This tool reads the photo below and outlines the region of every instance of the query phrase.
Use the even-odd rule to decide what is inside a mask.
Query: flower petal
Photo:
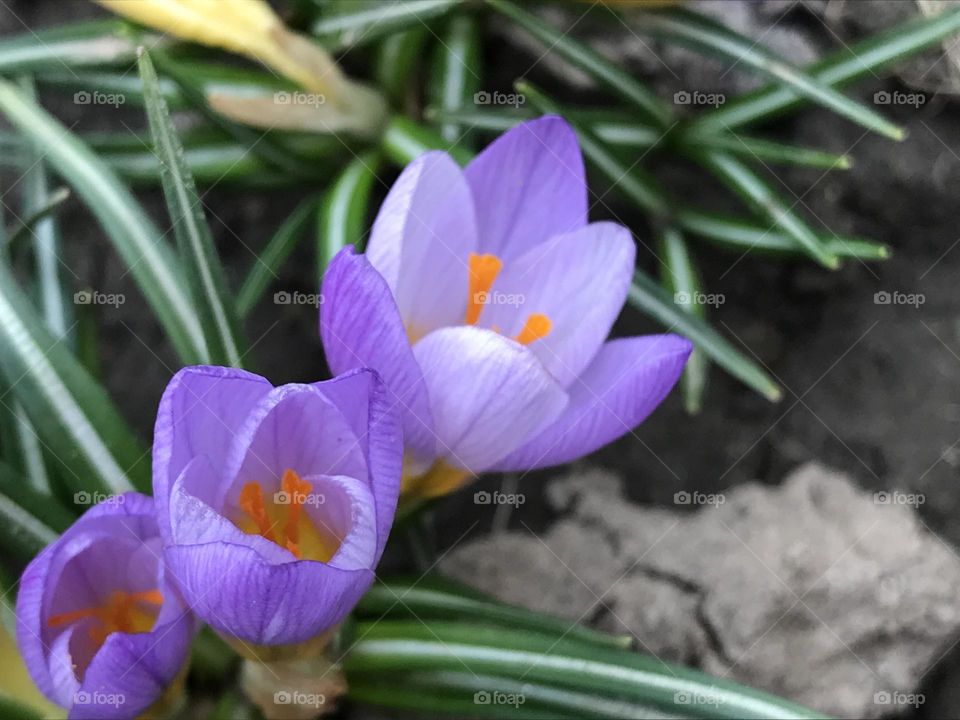
[[[273,645],[302,642],[340,622],[353,607],[370,585],[374,576],[372,570],[343,570],[320,562],[300,561],[276,565],[265,562],[249,547],[217,542],[200,545],[172,546],[166,549],[167,561],[180,583],[185,598],[194,611],[217,631],[251,643]]]
[[[527,348],[494,332],[474,327],[462,326],[437,330],[420,341],[414,348],[414,353],[421,367],[429,392],[438,440],[438,453],[450,464],[476,474],[485,470],[558,416],[566,404],[568,396]]]
[[[416,339],[437,328],[462,323],[465,311],[468,288],[468,255],[477,248],[476,224],[471,193],[461,170],[451,158],[443,152],[433,151],[420,156],[406,167],[388,194],[374,222],[366,252],[371,265],[384,277],[393,294],[408,334]]]
[[[386,384],[391,405],[399,407],[402,416],[404,440],[407,450],[419,458],[422,465],[429,465],[434,456],[435,441],[428,397],[421,372],[408,341],[390,290],[383,278],[370,264],[366,257],[354,254],[352,248],[345,248],[332,261],[325,276],[322,291],[324,302],[320,310],[320,330],[328,363],[334,374],[341,375],[356,368],[367,367],[374,369]],[[355,428],[358,436],[364,433]]]
[[[480,252],[494,254],[508,262],[553,236],[577,230],[587,223],[587,190],[583,161],[575,135],[569,125],[559,116],[546,116],[519,124],[495,140],[466,167],[464,174],[472,192],[478,227]]]
[[[210,366],[196,366],[181,369],[169,383],[160,402],[154,433],[153,458],[153,492],[156,503],[161,535],[167,540],[167,499],[173,484],[189,461],[198,453],[206,454],[214,466],[221,466],[237,430],[255,404],[273,388],[265,378],[241,370]]]
[[[556,236],[530,250],[506,266],[494,285],[480,316],[480,325],[497,328],[501,333],[513,337],[519,333],[528,315],[532,313],[546,314],[552,324],[547,336],[530,343],[529,348],[564,388],[571,384],[588,365],[603,343],[624,304],[634,270],[635,246],[627,228],[610,222],[596,222],[574,232]]]
[[[359,440],[367,461],[368,477],[373,496],[376,515],[377,539],[376,562],[379,561],[392,526],[398,500],[402,465],[404,438],[401,428],[397,404],[376,372],[364,369],[339,376],[329,381],[313,384],[339,408]],[[429,457],[434,457],[432,444]]]
[[[495,469],[502,471],[528,470],[566,463],[594,451],[631,430],[645,419],[669,392],[677,380],[692,349],[691,343],[684,338],[668,334],[618,339],[607,342],[581,377],[570,386],[570,402],[565,412],[553,423],[524,445],[496,463]]]

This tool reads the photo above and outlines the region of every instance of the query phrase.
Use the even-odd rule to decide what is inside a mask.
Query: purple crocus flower
[[[156,423],[153,453],[154,492],[167,563],[194,612],[221,634],[259,645],[287,645],[309,640],[341,621],[369,586],[392,524],[398,496],[403,444],[399,420],[376,373],[361,369],[325,382],[274,387],[262,377],[235,369],[201,366],[178,371],[163,394]]]
[[[634,267],[635,247],[628,229],[610,222],[590,222],[583,162],[574,133],[562,118],[549,116],[519,124],[488,146],[463,170],[444,152],[427,152],[409,165],[392,187],[375,221],[364,257],[345,249],[334,258],[323,281],[320,328],[328,363],[335,373],[366,365],[380,372],[403,411],[406,456],[404,494],[433,496],[452,490],[472,474],[490,470],[513,471],[557,465],[587,454],[631,430],[649,415],[676,382],[692,347],[686,339],[668,334],[605,340],[625,301]]]
[[[91,508],[29,564],[21,579],[16,611],[18,646],[32,679],[47,698],[69,710],[69,718],[128,718],[137,716],[153,704],[184,668],[195,623],[161,563],[162,550],[152,498],[128,492]]]

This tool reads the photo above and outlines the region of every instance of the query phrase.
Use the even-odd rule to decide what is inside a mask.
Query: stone
[[[674,511],[632,505],[625,497],[621,480],[607,471],[581,468],[548,484],[546,499],[563,518],[538,537],[529,528],[497,533],[455,549],[442,562],[444,573],[504,600],[635,638],[636,649],[669,661],[687,664],[791,699],[816,710],[842,717],[878,717],[923,702],[917,688],[931,667],[949,650],[960,627],[960,561],[954,549],[926,529],[915,508],[924,498],[897,492],[868,493],[859,489],[849,477],[813,462],[790,473],[778,487],[749,482],[726,494],[676,493]]]

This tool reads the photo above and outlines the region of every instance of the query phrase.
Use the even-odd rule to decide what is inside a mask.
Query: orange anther
[[[535,313],[528,316],[522,329],[514,338],[518,342],[525,345],[531,343],[548,335],[552,326],[550,319],[545,314]]]
[[[502,266],[501,260],[496,255],[470,253],[468,257],[468,292],[465,324],[470,325],[477,324],[482,308],[486,304],[490,290]]]
[[[259,484],[255,482],[246,482],[242,488],[239,497],[239,507],[256,525],[260,535],[269,540],[273,541],[273,535],[271,531],[271,524],[266,513],[262,490]]]

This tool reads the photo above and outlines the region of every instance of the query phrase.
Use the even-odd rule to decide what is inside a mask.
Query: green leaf
[[[422,26],[387,36],[380,44],[376,56],[375,74],[379,87],[386,95],[394,107],[402,108],[404,102],[410,99],[410,80],[416,71],[428,36],[427,28]]]
[[[319,203],[316,197],[309,197],[300,203],[297,207],[281,225],[253,263],[237,295],[236,303],[238,312],[241,318],[246,318],[259,301],[298,242],[302,239]]]
[[[311,27],[311,32],[325,47],[336,50],[363,45],[390,34],[422,26],[429,21],[441,17],[461,3],[461,0],[406,0],[401,3],[380,1],[360,3],[349,1],[328,3],[324,13]]]
[[[765,228],[734,217],[711,214],[689,208],[680,208],[675,213],[674,220],[683,229],[736,252],[753,251],[793,255],[804,252],[792,237],[771,228]],[[838,257],[856,258],[865,261],[876,261],[888,259],[890,254],[887,246],[863,239],[820,234],[820,241],[829,252]]]
[[[741,156],[745,159],[753,161],[768,162],[825,169],[848,169],[853,165],[850,157],[845,154],[839,154],[760,139],[725,133],[712,133],[708,135],[700,133],[693,135],[682,134],[677,140],[678,144],[685,145],[691,150],[706,148],[721,150]]]
[[[715,151],[706,151],[696,154],[697,159],[735,193],[743,198],[760,214],[767,217],[771,222],[796,241],[799,246],[806,250],[810,257],[825,267],[835,269],[839,267],[839,260],[835,255],[828,251],[817,234],[785,204],[770,187],[739,160],[728,154]]]
[[[47,491],[42,491],[32,486],[28,479],[15,469],[7,464],[0,462],[0,495],[4,496],[39,520],[51,530],[57,533],[62,532],[73,523],[76,516]]]
[[[21,219],[16,227],[12,228],[8,235],[7,246],[12,249],[34,236],[38,235],[37,228],[45,219],[54,217],[56,213],[66,201],[70,199],[71,193],[69,187],[59,187],[29,205],[36,208],[27,212],[26,216]]]
[[[805,68],[806,73],[820,83],[832,86],[842,86],[916,53],[949,37],[960,31],[960,8],[948,8],[934,16],[917,18],[849,46]],[[735,128],[765,120],[802,104],[805,98],[793,89],[781,85],[767,87],[734,99],[694,120],[692,126],[705,131]]]
[[[526,630],[556,633],[575,640],[610,647],[628,647],[633,639],[629,636],[617,636],[597,632],[578,624],[571,625],[569,621],[499,602],[442,577],[422,577],[415,579],[394,579],[376,583],[365,594],[356,608],[357,617],[373,619],[421,619],[425,621],[444,619],[454,619],[485,624],[497,624]]]
[[[428,86],[431,102],[442,110],[454,110],[474,102],[475,95],[480,89],[482,70],[481,34],[478,19],[472,14],[464,13],[450,18],[435,50],[432,81]],[[454,122],[444,122],[439,129],[440,136],[448,143],[460,143],[464,141],[464,128]]]
[[[474,623],[383,621],[357,624],[355,643],[344,664],[350,684],[388,679],[402,673],[461,671],[504,681],[503,690],[497,685],[487,686],[486,691],[510,692],[521,682],[633,704],[673,715],[706,718],[807,718],[824,717],[790,702],[738,684],[632,652],[585,645],[551,633],[539,633],[499,627],[477,627]],[[621,717],[608,705],[601,717]],[[562,708],[560,696],[550,699]],[[381,698],[389,704],[389,695]]]
[[[379,156],[374,152],[368,152],[354,159],[341,173],[327,192],[318,213],[317,240],[317,258],[318,276],[321,281],[331,259],[344,247],[352,245],[359,251],[363,250],[366,236],[365,229],[370,195],[379,162]]]
[[[239,323],[233,302],[228,293],[224,275],[193,179],[183,159],[183,149],[172,125],[167,107],[159,91],[156,74],[148,54],[143,51],[138,61],[140,75],[144,85],[147,113],[155,151],[160,160],[162,185],[187,280],[204,334],[212,363],[240,367],[242,361]]]
[[[506,0],[486,0],[491,7],[516,23],[548,48],[549,52],[557,54],[592,77],[599,83],[641,110],[657,126],[665,127],[672,122],[671,112],[659,98],[625,71],[592,49],[574,39],[566,32],[552,27],[514,3]]]
[[[55,339],[37,316],[20,290],[5,263],[0,262],[0,366],[17,400],[22,404],[43,445],[58,463],[68,484],[76,491],[119,493],[136,488],[149,489],[149,458],[126,425],[107,394],[76,360],[59,339]]]
[[[681,233],[672,227],[665,227],[658,235],[658,256],[662,259],[661,272],[661,281],[667,292],[673,295],[675,301],[685,300],[677,303],[687,312],[703,320],[706,318],[705,306],[701,299],[705,296],[692,258]],[[681,388],[687,413],[697,414],[702,406],[702,398],[705,390],[709,368],[709,361],[705,353],[699,348],[695,348],[688,360],[681,377]]]
[[[131,35],[128,24],[118,20],[101,20],[73,24],[27,32],[0,40],[0,73],[7,74],[24,71],[34,71],[53,68],[60,69],[93,66],[127,65],[134,60],[138,41]],[[162,41],[159,35],[150,34],[139,41],[149,44]]]
[[[783,392],[764,370],[755,362],[739,351],[704,321],[685,311],[674,302],[674,298],[645,273],[637,270],[628,294],[628,302],[642,312],[652,317],[672,331],[687,337],[711,359],[729,373],[771,401],[780,401]]]
[[[0,543],[5,555],[13,558],[20,562],[25,563],[32,559],[47,545],[57,538],[57,533],[45,523],[6,494],[5,489],[0,489]]]
[[[52,167],[70,183],[76,193],[85,200],[134,276],[183,361],[188,364],[207,362],[209,357],[201,327],[185,289],[179,279],[180,271],[170,250],[153,224],[112,171],[72,134],[41,108],[27,99],[10,83],[0,80],[0,110],[24,135],[45,148],[46,158]]]
[[[438,133],[408,118],[398,115],[390,119],[381,141],[381,148],[388,159],[397,165],[404,166],[420,155],[430,150],[445,150],[461,165],[465,165],[472,157],[472,153],[463,147],[446,142]]]
[[[779,58],[757,41],[740,35],[695,13],[681,9],[666,9],[644,14],[636,26],[638,31],[677,43],[706,54],[718,56],[755,69],[788,86],[802,96],[866,128],[895,140],[903,140],[905,133],[902,128],[887,120],[873,109],[845,96],[826,84]]]

